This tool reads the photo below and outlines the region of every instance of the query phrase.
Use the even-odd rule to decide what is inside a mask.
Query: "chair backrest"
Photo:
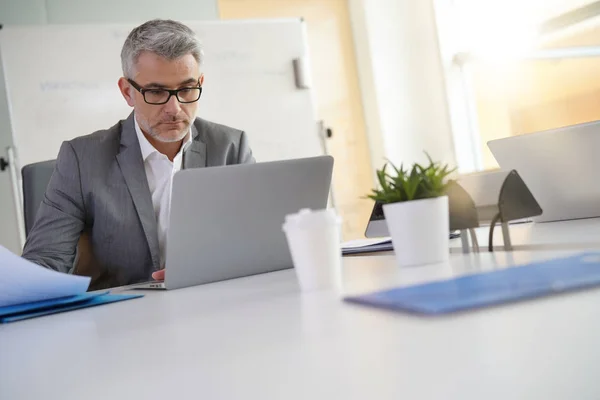
[[[44,198],[46,190],[56,164],[55,160],[34,163],[24,166],[22,169],[23,195],[25,232],[27,236],[33,226],[40,205]]]

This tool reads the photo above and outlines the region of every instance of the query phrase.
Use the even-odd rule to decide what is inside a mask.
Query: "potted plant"
[[[449,253],[449,211],[448,198],[445,194],[448,184],[446,178],[455,170],[435,162],[427,155],[430,164],[424,167],[416,162],[409,171],[402,166],[398,168],[390,162],[394,172],[389,172],[387,163],[377,173],[380,189],[374,189],[367,197],[381,203],[394,248],[398,264],[404,266],[427,264],[447,261]]]

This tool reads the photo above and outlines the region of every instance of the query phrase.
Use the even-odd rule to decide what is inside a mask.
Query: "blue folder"
[[[108,292],[101,292],[97,293],[86,293],[78,295],[36,302],[10,306],[0,307],[0,323],[7,323],[47,315],[84,308],[127,300],[136,298],[143,297],[143,294],[111,294]]]
[[[600,252],[593,252],[567,257],[532,263],[526,265],[439,281],[407,287],[403,287],[357,296],[346,297],[344,301],[380,308],[419,314],[435,315],[467,310],[544,296],[557,293],[593,287],[600,285]]]

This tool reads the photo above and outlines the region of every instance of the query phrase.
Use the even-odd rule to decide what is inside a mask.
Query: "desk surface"
[[[592,218],[567,221],[542,223],[526,223],[510,224],[510,231],[511,239],[515,250],[570,250],[586,248],[591,249],[600,249],[600,218]],[[489,226],[476,228],[477,237],[482,251],[487,251]],[[497,224],[494,234],[494,248],[499,250],[503,249],[503,239],[501,227]],[[461,247],[461,239],[452,239],[449,244],[454,252]]]
[[[300,294],[293,270],[289,270],[168,292],[149,292],[141,299],[0,326],[0,399],[187,399],[479,399],[599,399],[600,395],[596,365],[600,357],[600,290],[590,290],[439,318],[422,318],[342,303],[338,293],[327,291]],[[343,294],[352,294],[504,267],[574,253],[565,251],[466,254],[452,254],[448,264],[398,269],[391,255],[345,258]]]

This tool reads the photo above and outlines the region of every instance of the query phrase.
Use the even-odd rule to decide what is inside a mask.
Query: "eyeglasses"
[[[192,103],[198,101],[202,92],[202,88],[198,80],[198,86],[194,87],[186,87],[173,90],[158,88],[143,88],[131,79],[126,79],[135,89],[141,93],[146,103],[153,105],[160,105],[165,104],[170,100],[171,96],[175,96],[180,103]]]

